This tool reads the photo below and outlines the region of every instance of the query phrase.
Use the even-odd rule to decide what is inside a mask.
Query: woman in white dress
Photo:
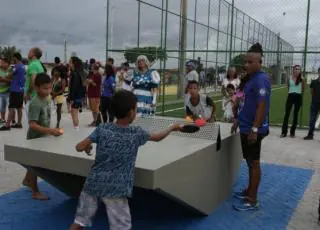
[[[156,70],[150,69],[150,63],[146,56],[141,55],[137,58],[136,65],[136,69],[133,74],[132,84],[133,92],[137,98],[137,113],[143,116],[154,115],[156,110],[157,94],[160,81],[160,75]]]

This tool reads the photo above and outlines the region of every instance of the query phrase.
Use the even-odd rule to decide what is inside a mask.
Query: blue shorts
[[[9,95],[8,93],[0,93],[0,112],[5,112],[8,105]]]

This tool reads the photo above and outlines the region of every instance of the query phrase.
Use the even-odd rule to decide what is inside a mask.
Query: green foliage
[[[4,47],[0,47],[0,56],[2,56],[9,59],[10,60],[12,60],[13,56],[15,52],[20,52],[20,50],[17,50],[15,46],[6,46]]]
[[[135,63],[137,59],[137,57],[141,55],[145,55],[151,63],[153,63],[157,60],[161,60],[162,61],[167,60],[167,54],[165,50],[159,47],[133,47],[135,48],[130,48],[125,50],[124,55],[125,59],[130,63]]]
[[[244,66],[244,62],[245,54],[240,54],[236,56],[231,60],[231,61],[230,65],[235,67],[238,73],[242,72]]]
[[[262,70],[267,73],[270,75],[268,76],[272,76],[273,72],[272,74],[272,69],[265,66],[262,66]]]

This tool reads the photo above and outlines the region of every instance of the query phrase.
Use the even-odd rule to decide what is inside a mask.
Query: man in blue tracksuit
[[[232,127],[232,132],[235,132],[237,126],[239,125],[243,155],[243,156],[247,163],[249,171],[249,186],[242,191],[235,193],[235,196],[244,201],[239,205],[234,205],[234,208],[239,211],[257,210],[259,206],[257,195],[261,177],[260,161],[261,143],[264,137],[268,135],[269,131],[269,114],[271,90],[271,84],[268,75],[261,70],[263,51],[261,46],[258,42],[250,48],[245,58],[245,68],[248,78],[243,90],[244,95],[240,102],[238,118]]]

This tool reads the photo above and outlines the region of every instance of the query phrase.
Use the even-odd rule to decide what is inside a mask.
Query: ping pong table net
[[[177,122],[182,124],[186,123],[181,119],[167,118],[152,116],[148,117],[140,117],[136,119],[133,123],[133,125],[137,125],[148,131],[152,133],[153,132],[160,131],[165,129],[170,125]],[[184,137],[195,138],[216,141],[220,138],[220,125],[216,123],[207,123],[205,126],[201,127],[199,131],[195,133],[190,133],[172,132],[171,135],[179,136]]]

